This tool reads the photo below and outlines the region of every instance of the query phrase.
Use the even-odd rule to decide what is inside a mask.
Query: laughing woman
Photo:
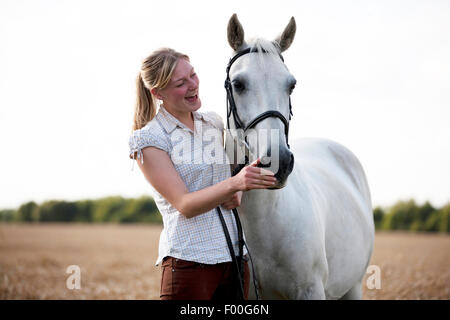
[[[205,149],[223,152],[223,120],[214,112],[203,113],[198,111],[201,106],[199,94],[199,79],[188,57],[171,49],[164,48],[156,51],[144,60],[137,79],[137,101],[135,110],[133,130],[130,140],[130,158],[136,160],[144,176],[152,187],[154,200],[162,216],[164,226],[159,243],[159,253],[156,265],[161,264],[162,274],[160,295],[161,299],[231,299],[235,298],[237,273],[232,266],[230,254],[220,220],[215,208],[220,205],[236,252],[238,252],[237,227],[230,210],[240,205],[242,193],[247,190],[268,188],[274,185],[276,180],[271,172],[258,167],[259,159],[231,178],[230,165],[223,161],[211,162]],[[244,294],[247,298],[249,283],[249,270],[245,262],[244,285]],[[203,134],[215,130],[219,139],[206,138]],[[184,152],[180,160],[180,150]]]

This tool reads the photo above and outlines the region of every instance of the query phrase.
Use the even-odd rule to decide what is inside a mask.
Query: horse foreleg
[[[326,297],[323,284],[321,280],[320,280],[315,281],[315,282],[305,286],[303,285],[299,288],[298,289],[295,295],[295,299],[298,300],[324,300],[327,298]]]
[[[351,288],[348,292],[344,294],[344,296],[339,299],[341,300],[358,300],[362,299],[362,287],[361,282],[359,282]]]

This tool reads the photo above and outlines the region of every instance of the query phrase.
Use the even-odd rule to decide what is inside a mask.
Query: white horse
[[[276,173],[278,184],[275,190],[252,190],[244,193],[239,211],[247,242],[252,255],[259,286],[260,295],[264,299],[360,299],[362,295],[362,281],[371,258],[374,241],[374,227],[370,192],[363,169],[358,160],[348,149],[333,141],[322,139],[301,139],[289,142],[291,149],[287,144],[283,121],[278,117],[267,117],[253,126],[256,131],[278,129],[281,133],[278,140],[279,169]],[[228,24],[228,41],[236,54],[249,47],[257,47],[259,51],[240,56],[231,66],[229,72],[237,113],[242,123],[247,124],[264,112],[271,110],[279,111],[285,118],[289,120],[290,93],[296,81],[279,56],[291,45],[297,28],[293,17],[280,37],[273,42],[259,39],[245,42],[243,28],[234,14]],[[275,154],[274,150],[267,150],[272,142],[268,139],[266,150],[251,143],[247,144],[254,157]],[[231,129],[238,127],[232,115],[228,115]]]

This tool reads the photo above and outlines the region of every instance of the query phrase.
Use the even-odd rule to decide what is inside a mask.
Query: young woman
[[[241,170],[239,174],[231,177],[229,164],[224,161],[212,161],[210,149],[217,153],[223,152],[223,120],[214,112],[203,113],[197,111],[201,106],[199,95],[199,79],[187,56],[167,48],[156,51],[144,60],[137,81],[137,100],[134,118],[133,132],[130,138],[130,157],[136,160],[145,177],[153,188],[153,197],[163,219],[164,227],[160,237],[159,254],[156,264],[162,264],[162,273],[160,299],[221,299],[234,298],[236,287],[236,272],[232,266],[230,254],[220,220],[215,208],[220,205],[236,254],[238,251],[238,240],[236,224],[230,210],[239,206],[243,191],[272,187],[277,181],[270,171],[257,167],[259,159]],[[244,293],[247,298],[249,284],[249,270],[245,262]],[[215,139],[207,138],[201,133],[215,131],[219,133]]]

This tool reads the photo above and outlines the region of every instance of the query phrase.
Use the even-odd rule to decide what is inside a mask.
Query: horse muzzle
[[[261,161],[261,164],[258,165],[258,167],[268,168],[269,170],[273,167],[278,168],[278,169],[274,176],[277,178],[277,183],[274,187],[267,188],[272,190],[279,189],[283,188],[286,184],[288,177],[292,171],[294,166],[294,162],[295,162],[293,153],[290,150],[286,149],[280,155],[279,160],[278,158],[278,163],[274,163],[269,157],[268,161]]]

